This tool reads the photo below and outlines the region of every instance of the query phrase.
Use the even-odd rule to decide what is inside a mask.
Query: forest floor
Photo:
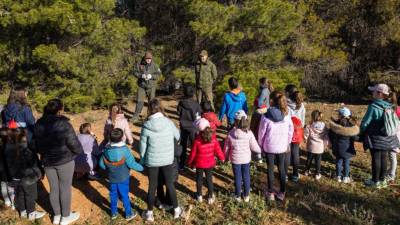
[[[171,213],[155,209],[155,224],[322,224],[400,224],[400,187],[399,180],[388,188],[382,190],[370,189],[363,186],[363,181],[370,177],[370,157],[369,152],[364,152],[361,144],[357,143],[357,155],[351,162],[351,175],[354,181],[350,184],[336,183],[334,158],[330,151],[324,152],[322,167],[322,180],[316,181],[312,176],[307,177],[303,175],[306,151],[301,150],[301,178],[298,183],[288,182],[286,202],[266,202],[263,194],[266,184],[266,164],[251,163],[251,181],[252,187],[250,203],[238,203],[230,197],[234,189],[232,169],[230,163],[220,164],[214,169],[214,180],[217,198],[215,203],[210,206],[206,202],[197,203],[193,197],[195,190],[195,173],[190,170],[186,170],[180,174],[177,184],[177,189],[179,202],[186,212],[186,217],[175,221]],[[88,181],[80,179],[73,182],[72,210],[81,212],[81,219],[75,224],[128,224],[121,215],[114,221],[110,221],[109,212],[108,183],[105,178],[99,181]],[[148,179],[143,173],[131,172],[130,195],[134,208],[139,211],[139,215],[146,209],[146,196],[148,184]],[[95,110],[75,115],[67,115],[76,129],[84,122],[90,122],[97,137],[101,140],[103,136],[103,126],[108,114],[107,110]],[[326,121],[341,104],[336,104],[316,102],[309,102],[305,105],[309,115],[312,110],[317,109],[323,111]],[[28,221],[19,219],[18,212],[2,207],[0,214],[0,224],[32,224]],[[38,209],[51,212],[48,193],[49,189],[48,181],[44,179],[39,185]],[[162,97],[168,116],[178,125],[176,111],[177,104],[175,95]],[[133,149],[134,155],[138,158],[137,143],[140,133],[140,123],[131,126],[136,141]],[[366,105],[348,105],[356,116],[361,119],[366,109]],[[51,224],[49,215],[33,224]],[[145,224],[144,220],[138,215],[130,224]],[[225,136],[225,132],[219,132],[220,139]],[[134,109],[132,102],[127,108]],[[122,205],[119,205],[123,216]],[[203,189],[204,195],[207,189]]]

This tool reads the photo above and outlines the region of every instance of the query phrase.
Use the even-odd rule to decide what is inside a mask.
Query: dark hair
[[[396,91],[395,93],[394,91],[390,93],[388,97],[388,102],[392,103],[395,107],[396,106],[398,102],[398,98],[396,97],[398,97],[396,93]]]
[[[314,110],[313,112],[312,110],[311,117],[311,121],[312,119],[311,123],[315,122],[322,121],[323,117],[323,116],[322,112],[318,110]]]
[[[212,136],[213,132],[211,128],[209,127],[205,128],[202,132],[201,130],[200,135],[203,141],[207,142],[205,143],[210,143],[212,140]]]
[[[335,121],[342,126],[347,127],[356,125],[357,122],[355,118],[351,116],[349,117],[347,117],[339,116],[339,119]]]
[[[263,77],[259,79],[259,81],[260,85],[261,85],[268,88],[270,92],[274,91],[274,89],[271,81],[266,78],[267,77]]]
[[[235,120],[235,127],[244,131],[245,132],[247,132],[249,129],[249,124],[248,120],[244,117],[243,116],[240,120],[236,119]]]
[[[296,103],[296,109],[300,109],[304,100],[302,93],[298,91],[294,91],[293,93],[289,95],[289,97],[292,101]]]
[[[233,77],[231,77],[230,79],[229,77],[228,83],[231,90],[235,89],[239,87],[239,84],[237,79]]]
[[[26,95],[27,90],[23,87],[14,87],[10,92],[9,96],[7,100],[7,104],[16,103],[18,103],[23,106],[29,106],[28,101]]]
[[[148,116],[150,116],[156,113],[160,112],[165,115],[163,108],[161,104],[161,101],[156,98],[155,98],[151,100],[150,99],[148,110]]]
[[[22,128],[18,128],[16,129],[7,129],[7,134],[6,143],[8,144],[12,144],[16,145],[15,154],[16,152],[16,159],[18,160],[20,156],[21,152],[21,146],[18,144],[23,143],[27,143],[27,130]]]
[[[194,95],[194,87],[191,85],[185,85],[184,88],[183,93],[184,91],[184,96],[188,98],[192,98]]]
[[[121,104],[117,103],[113,103],[110,107],[109,110],[110,116],[112,123],[113,126],[115,126],[115,123],[117,115],[123,113],[122,111],[122,107]]]
[[[91,124],[89,123],[84,123],[80,125],[79,132],[82,134],[90,134],[90,132]]]
[[[209,101],[203,101],[202,104],[202,109],[203,113],[206,112],[210,112],[214,111],[212,109],[211,102]]]
[[[44,108],[44,115],[55,115],[64,108],[62,101],[59,99],[50,99],[47,104]]]
[[[117,143],[121,141],[122,141],[123,136],[124,134],[122,130],[123,129],[117,128],[114,129],[113,128],[110,134],[110,141],[113,143]]]
[[[287,100],[283,92],[279,91],[273,91],[270,95],[270,101],[271,105],[276,107],[280,109],[280,110],[284,116],[288,115],[288,109]]]
[[[288,84],[285,88],[285,93],[287,93],[289,97],[293,92],[295,92],[297,91],[297,89],[296,85],[292,84]]]

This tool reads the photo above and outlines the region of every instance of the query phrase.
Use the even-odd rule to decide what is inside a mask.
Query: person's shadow
[[[96,187],[93,187],[91,183],[86,179],[74,179],[73,182],[73,187],[74,187],[80,190],[82,194],[84,194],[86,198],[94,204],[98,206],[101,210],[105,211],[109,211],[109,203],[108,199],[104,197],[98,192]],[[104,185],[103,180],[104,179],[100,179],[95,185],[100,186]]]
[[[49,193],[46,189],[43,184],[43,181],[38,181],[38,197],[37,204],[45,211],[51,214],[53,213],[53,212],[50,201],[49,197]]]

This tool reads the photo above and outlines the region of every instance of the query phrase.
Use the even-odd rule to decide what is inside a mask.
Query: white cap
[[[389,95],[390,93],[390,89],[388,85],[384,84],[376,84],[375,86],[369,87],[368,86],[368,90],[372,91],[376,91],[382,93],[386,95]]]

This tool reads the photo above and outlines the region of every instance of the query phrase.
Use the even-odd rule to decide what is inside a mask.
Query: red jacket
[[[302,123],[300,119],[298,117],[294,116],[292,117],[291,118],[294,126],[294,130],[292,139],[292,143],[297,144],[301,144],[303,142],[304,138],[304,128],[302,127]]]
[[[210,143],[206,143],[198,136],[195,140],[190,154],[188,160],[187,164],[191,167],[199,168],[204,169],[212,168],[216,165],[215,156],[217,156],[221,161],[225,161],[225,157],[221,149],[221,147],[219,143],[216,138],[213,137],[211,142]]]
[[[216,132],[217,128],[223,124],[219,121],[219,120],[217,116],[214,112],[207,112],[202,114],[202,118],[204,118],[208,120],[210,124],[210,128],[215,132]]]

